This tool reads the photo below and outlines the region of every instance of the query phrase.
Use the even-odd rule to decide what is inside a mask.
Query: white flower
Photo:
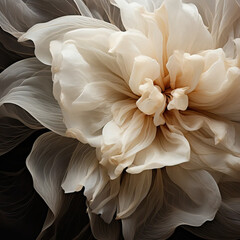
[[[139,1],[115,0],[112,4],[120,9],[124,32],[112,24],[89,17],[79,16],[67,16],[34,26],[19,38],[20,42],[29,39],[35,43],[35,55],[43,64],[51,66],[53,85],[53,94],[60,107],[66,129],[66,134],[51,127],[53,131],[67,137],[50,147],[47,142],[58,141],[55,135],[47,134],[36,141],[27,163],[35,181],[35,187],[48,204],[54,214],[58,211],[51,198],[44,191],[45,183],[38,180],[40,159],[50,151],[63,151],[63,160],[67,151],[74,152],[68,165],[64,159],[57,185],[62,187],[66,193],[77,191],[83,189],[88,201],[88,209],[93,231],[98,239],[113,239],[119,237],[120,221],[122,225],[122,232],[125,239],[166,239],[178,225],[200,226],[208,220],[213,220],[218,210],[229,203],[224,196],[224,184],[240,181],[240,96],[240,20],[239,1],[193,2],[194,4],[184,3],[180,0],[150,1]],[[83,12],[88,10],[83,3],[79,1],[79,9]],[[39,116],[38,120],[45,126],[44,120]],[[46,119],[58,118],[52,114]],[[97,221],[97,213],[101,216]],[[105,233],[103,238],[101,230]],[[215,238],[219,238],[216,232]]]

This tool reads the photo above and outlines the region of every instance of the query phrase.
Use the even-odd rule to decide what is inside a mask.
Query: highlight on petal
[[[29,58],[16,63],[8,68],[0,74],[0,79],[1,93],[0,105],[9,103],[17,105],[25,110],[44,126],[59,134],[64,135],[66,130],[66,128],[62,120],[62,114],[60,109],[57,103],[52,94],[52,85],[51,74],[50,69],[41,63],[35,58]]]
[[[160,126],[162,127],[158,130],[155,138],[151,145],[139,152],[138,152],[132,165],[128,167],[127,172],[134,174],[141,172],[147,169],[163,168],[161,167],[176,165],[189,161],[190,157],[190,148],[189,144],[187,140],[184,136],[179,133],[174,133],[169,131],[166,126]]]
[[[35,25],[19,38],[20,43],[22,41],[31,40],[34,42],[35,48],[35,54],[38,59],[45,64],[51,65],[52,59],[51,55],[49,50],[50,42],[54,40],[59,40],[63,37],[65,33],[69,32],[69,31],[81,28],[105,28],[114,30],[118,30],[118,28],[111,24],[95,19],[90,19],[86,17],[80,16],[65,16],[53,20],[46,23],[37,24]]]
[[[164,4],[166,8],[168,16],[168,24],[169,34],[167,46],[167,51],[169,58],[174,51],[175,50],[183,51],[192,54],[196,53],[202,50],[211,49],[213,46],[213,41],[212,37],[207,28],[203,23],[202,19],[195,5],[182,3],[182,0],[165,0]]]
[[[126,174],[123,178],[123,180],[121,184],[121,188],[119,194],[119,198],[117,214],[116,218],[118,219],[125,218],[131,215],[136,209],[147,194],[150,188],[152,180],[152,172],[150,171],[145,171],[139,174]]]
[[[84,16],[68,16],[57,18],[45,23],[36,24],[19,38],[19,42],[31,40],[35,43],[35,55],[41,62],[34,58],[27,59],[13,65],[0,74],[1,95],[0,124],[4,129],[0,136],[6,136],[0,151],[7,152],[32,131],[44,126],[53,131],[38,138],[27,160],[27,165],[33,177],[35,188],[50,208],[40,239],[47,233],[54,220],[60,221],[65,202],[67,212],[72,198],[84,192],[92,232],[97,239],[167,239],[178,226],[186,225],[213,230],[213,227],[223,225],[225,233],[230,230],[235,231],[229,236],[234,237],[239,231],[235,230],[227,225],[239,226],[239,218],[238,209],[239,191],[234,189],[239,186],[240,154],[240,113],[239,86],[240,76],[239,0],[228,1],[152,0],[68,0],[59,2],[59,8],[54,11],[57,17],[63,6],[71,6]],[[20,36],[19,29],[23,27],[21,22],[13,25],[11,16],[2,10],[0,5],[0,17],[5,28],[13,35]],[[38,2],[28,0],[24,6],[35,6],[33,13],[26,11],[29,15],[36,13],[47,19],[51,17]],[[6,132],[11,128],[16,128],[16,135]],[[23,123],[32,128],[27,132],[25,127],[21,129]],[[210,237],[220,236],[216,230]],[[57,6],[57,0],[53,0],[52,6]],[[19,111],[17,105],[25,110]],[[206,236],[197,230],[197,234]],[[84,230],[77,237],[83,236]]]
[[[34,144],[33,148],[27,159],[27,166],[32,176],[33,180],[34,187],[38,193],[44,200],[50,209],[51,211],[48,215],[43,227],[43,231],[49,227],[53,223],[54,219],[58,216],[64,197],[63,191],[61,188],[61,183],[65,174],[66,170],[72,154],[78,143],[78,142],[74,140],[69,138],[65,138],[58,135],[50,132],[51,133],[46,133],[39,137]]]

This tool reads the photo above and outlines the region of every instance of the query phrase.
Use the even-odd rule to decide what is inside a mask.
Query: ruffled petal
[[[180,133],[175,133],[168,130],[166,126],[161,126],[157,133],[155,139],[150,146],[143,150],[138,153],[137,154],[134,161],[132,165],[128,167],[127,172],[130,173],[135,174],[143,171],[149,169],[161,168],[167,166],[171,166],[180,164],[189,161],[190,155],[190,147],[188,142],[186,138]]]
[[[65,123],[67,127],[67,135],[78,138],[81,142],[90,144],[91,146],[100,147],[101,143],[101,135],[103,126],[111,120],[111,107],[117,101],[131,97],[135,97],[126,84],[118,75],[121,74],[112,56],[107,54],[107,37],[114,31],[106,29],[81,29],[70,32],[65,35],[64,43],[56,41],[51,42],[51,51],[53,58],[52,66],[54,86],[54,96],[58,101],[63,113]],[[68,39],[75,38],[75,42]],[[68,77],[71,73],[71,78]]]
[[[214,179],[207,171],[203,170],[189,171],[185,170],[179,166],[175,166],[173,167],[167,167],[167,172],[163,171],[164,193],[164,200],[163,205],[154,218],[146,223],[143,227],[139,229],[138,236],[139,239],[165,239],[170,236],[177,226],[181,225],[200,226],[205,222],[213,219],[221,203],[221,196],[217,185]]]
[[[195,5],[182,3],[182,0],[165,0],[164,4],[166,8],[168,16],[168,28],[169,34],[167,46],[167,50],[168,56],[171,56],[175,50],[183,51],[191,54],[196,53],[202,50],[209,49],[213,48],[213,40],[211,35],[207,28],[203,23],[202,19]]]
[[[142,237],[138,234],[144,226],[146,223],[150,222],[161,208],[163,203],[163,197],[164,197],[163,193],[164,189],[163,185],[162,172],[159,168],[158,170],[152,172],[152,184],[150,189],[148,193],[134,212],[128,217],[121,220],[122,222],[122,229],[123,235],[126,240],[129,239],[142,239]]]
[[[59,213],[62,203],[64,200],[63,190],[61,188],[61,184],[64,176],[73,151],[76,147],[78,143],[74,140],[69,138],[65,138],[60,136],[53,133],[45,133],[37,139],[34,145],[32,150],[27,159],[27,166],[31,174],[33,179],[34,187],[39,194],[44,200],[52,212],[50,214],[50,211],[43,227],[43,231],[50,226]]]
[[[109,176],[113,179],[117,177],[122,173],[123,169],[131,165],[134,161],[136,154],[142,150],[148,147],[153,141],[155,137],[156,133],[156,128],[152,120],[152,116],[146,116],[136,108],[135,102],[131,100],[126,100],[115,103],[112,108],[113,116],[113,120],[107,123],[103,129],[103,141],[101,149],[102,154],[100,163],[107,168]]]
[[[24,34],[19,38],[19,41],[25,41],[29,39],[33,41],[35,45],[35,54],[39,60],[48,65],[51,65],[52,61],[52,57],[49,48],[51,41],[56,40],[60,40],[63,38],[64,34],[72,30],[86,28],[105,28],[114,30],[118,30],[118,28],[111,24],[95,19],[85,17],[81,16],[66,16],[64,17],[58,18],[48,22],[47,23],[37,24],[31,28]]]
[[[61,111],[56,101],[53,96],[52,91],[52,85],[51,72],[49,68],[42,64],[35,58],[30,58],[16,63],[8,68],[0,74],[0,82],[1,86],[0,97],[1,95],[0,105],[4,104],[9,103],[17,105],[25,110],[44,126],[59,134],[65,134],[66,128],[63,123]]]
[[[233,40],[240,37],[240,26],[239,28],[240,20],[240,7],[239,2],[238,0],[235,0],[231,1],[218,1],[216,2],[215,11],[214,17],[212,25],[212,33],[211,31],[214,41],[216,49],[217,48],[221,47],[222,48],[226,51],[227,55],[233,57],[234,55],[234,45]]]
[[[238,58],[230,61],[225,55],[222,49],[207,51],[202,54],[204,58],[205,66],[203,72],[200,77],[198,84],[193,92],[188,95],[189,99],[189,107],[196,109],[210,112],[216,114],[234,121],[240,121],[240,115],[239,111],[240,107],[240,101],[238,96],[239,92],[239,88],[240,70],[238,66]]]
[[[146,196],[147,195],[151,185],[152,181],[152,171],[145,171],[139,174],[125,174],[121,183],[121,186],[119,194],[117,214],[117,219],[120,219],[128,217],[134,212],[142,201]]]

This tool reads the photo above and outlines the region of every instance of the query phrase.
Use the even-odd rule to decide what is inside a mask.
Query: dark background
[[[41,229],[47,213],[47,207],[45,203],[33,188],[32,179],[25,165],[25,160],[31,149],[33,143],[38,136],[46,131],[44,129],[33,134],[14,149],[6,154],[0,157],[0,235],[1,240],[13,240],[17,239],[30,240],[35,240],[41,230]],[[64,217],[65,220],[60,221],[50,229],[49,236],[51,235],[51,231],[56,231],[57,233],[54,239],[72,240],[88,222],[88,217],[85,211],[85,199],[82,192],[75,194],[69,194],[69,196],[72,200],[69,208],[79,212],[79,214],[70,215],[67,212]],[[173,235],[168,240],[174,240],[185,239],[183,240],[202,239],[193,235],[182,228],[178,227]],[[76,239],[94,239],[89,227],[84,236]],[[46,240],[50,239],[47,234]]]

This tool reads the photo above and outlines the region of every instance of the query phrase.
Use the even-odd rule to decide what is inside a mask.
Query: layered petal
[[[111,24],[95,19],[91,19],[86,17],[80,16],[64,16],[66,17],[61,17],[48,22],[47,23],[37,24],[31,28],[24,34],[19,38],[19,41],[25,41],[29,39],[33,41],[35,45],[35,54],[39,60],[48,65],[51,65],[52,61],[51,54],[49,50],[50,42],[54,40],[61,40],[65,33],[69,32],[69,31],[81,28],[105,28],[114,30],[118,30],[118,28]]]
[[[134,161],[136,154],[150,145],[154,139],[156,134],[156,128],[152,120],[152,116],[146,116],[137,109],[134,101],[130,100],[127,100],[115,103],[112,108],[113,116],[113,120],[106,124],[103,130],[103,143],[101,149],[102,154],[100,163],[107,168],[109,174],[112,179],[116,178],[122,173],[123,169],[131,165]]]
[[[11,66],[1,73],[0,78],[1,90],[1,94],[0,105],[9,103],[17,105],[25,110],[44,126],[59,134],[65,134],[66,129],[62,119],[62,114],[59,106],[53,96],[52,91],[52,86],[51,73],[49,67],[47,67],[34,58],[23,60]]]
[[[188,95],[189,99],[189,107],[196,109],[210,112],[216,114],[234,121],[239,121],[239,99],[238,94],[239,90],[240,72],[238,65],[238,58],[231,60],[227,59],[222,49],[217,49],[204,52],[201,54],[204,59],[204,68],[197,85],[194,91]]]
[[[119,197],[117,213],[117,219],[120,219],[128,217],[134,212],[142,201],[146,196],[147,195],[151,185],[152,181],[152,171],[147,170],[139,174],[127,174],[123,176],[123,179],[121,183],[121,188],[119,193]]]
[[[74,140],[69,138],[65,138],[60,136],[53,133],[45,133],[37,139],[34,145],[32,150],[27,159],[27,167],[31,174],[33,179],[34,187],[39,194],[44,200],[50,209],[50,211],[43,227],[43,231],[50,226],[58,215],[61,209],[61,206],[64,200],[63,190],[61,188],[61,183],[65,174],[66,170],[72,154],[78,143]]]
[[[168,25],[169,35],[168,39],[167,48],[168,57],[170,57],[172,53],[176,50],[183,51],[191,54],[196,53],[202,50],[211,49],[213,46],[213,40],[211,35],[207,28],[204,24],[200,15],[195,5],[182,3],[182,0],[168,0],[164,2],[166,8],[168,16]]]
[[[167,166],[171,166],[180,164],[189,161],[190,155],[190,147],[188,142],[186,138],[180,132],[176,133],[169,131],[166,126],[161,126],[157,133],[155,138],[151,145],[150,145],[142,151],[138,152],[132,165],[128,167],[127,172],[130,173],[135,174],[143,171],[149,169],[161,168]]]

